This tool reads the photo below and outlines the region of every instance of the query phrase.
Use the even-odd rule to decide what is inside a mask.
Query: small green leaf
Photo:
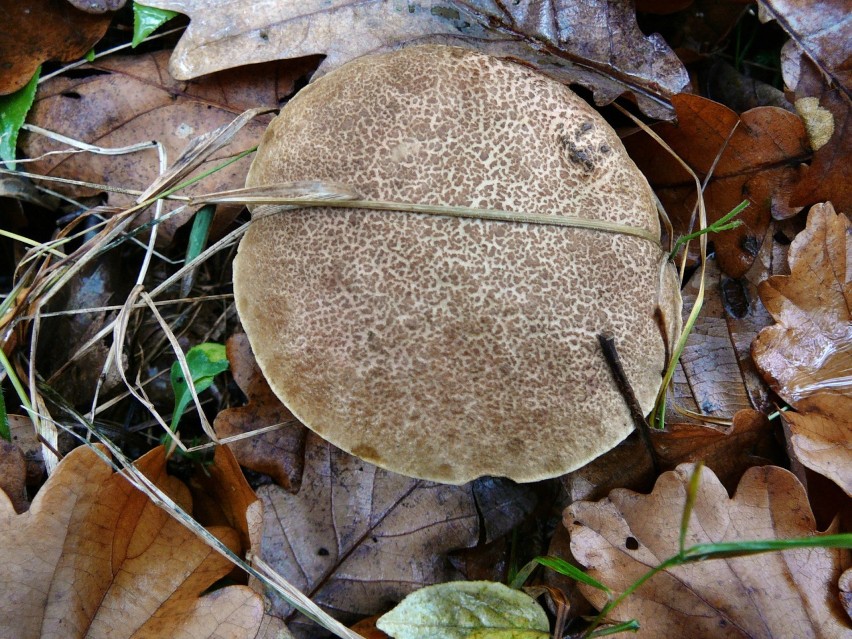
[[[479,581],[475,582],[451,582],[423,588],[409,595],[397,606],[378,620],[376,626],[395,639],[547,639],[549,635],[549,623],[545,612],[536,601],[524,593],[495,582]]]
[[[86,53],[84,57],[88,62],[92,62],[95,60],[96,56],[95,49],[93,48]]]
[[[132,47],[136,47],[148,36],[165,23],[175,17],[178,13],[173,11],[156,8],[135,2],[133,3],[134,17],[134,29],[132,41]]]
[[[196,393],[200,393],[210,387],[216,375],[227,370],[229,366],[224,345],[215,343],[204,343],[192,347],[186,354],[186,360]],[[170,428],[174,433],[183,412],[192,400],[192,393],[178,361],[176,361],[171,368],[171,382],[175,397],[175,407]]]
[[[11,169],[15,169],[16,148],[18,133],[25,121],[26,116],[33,103],[41,68],[39,67],[27,85],[12,94],[0,97],[0,159],[8,163],[4,167]]]

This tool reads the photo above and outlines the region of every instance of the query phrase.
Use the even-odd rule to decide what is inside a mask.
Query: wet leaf
[[[240,464],[255,471],[270,475],[283,489],[296,491],[300,484],[304,463],[305,429],[273,393],[254,359],[248,339],[243,332],[229,338],[226,345],[227,354],[235,381],[247,396],[248,402],[245,406],[223,410],[216,417],[213,427],[220,438],[235,436],[278,424],[283,424],[281,428],[268,432],[251,436],[228,444]]]
[[[546,639],[550,636],[547,616],[539,604],[527,594],[498,583],[483,581],[473,582],[452,582],[422,588],[409,595],[395,608],[381,617],[376,626],[396,639]]]
[[[685,89],[689,80],[681,63],[658,35],[646,36],[638,29],[631,3],[593,2],[552,2],[494,3],[478,0],[435,0],[403,6],[389,0],[370,0],[366,2],[313,0],[279,5],[263,5],[207,0],[187,5],[179,0],[151,0],[150,5],[189,14],[191,22],[173,55],[169,68],[174,78],[187,79],[238,65],[324,53],[322,74],[358,56],[394,48],[407,43],[437,42],[477,48],[487,53],[517,59],[567,83],[579,83],[593,89],[596,104],[606,104],[625,92],[632,92],[643,111],[655,117],[672,117],[668,97]]]
[[[738,278],[747,272],[759,251],[771,217],[784,218],[797,212],[788,205],[792,185],[799,177],[797,163],[810,158],[810,148],[803,124],[795,114],[775,107],[758,107],[738,116],[725,106],[697,96],[679,95],[673,98],[678,120],[678,125],[663,123],[654,129],[702,179],[707,175],[730,134],[734,132],[719,160],[704,194],[710,224],[747,199],[751,205],[738,216],[742,226],[712,236],[720,270],[731,277]],[[645,134],[641,133],[625,138],[625,146],[658,194],[675,226],[676,234],[684,234],[693,226],[691,222],[696,198],[694,181],[673,158]]]
[[[852,496],[852,396],[840,394],[827,394],[823,393],[807,397],[797,402],[795,411],[782,412],[782,417],[792,431],[790,441],[797,459],[809,468],[829,478],[844,490],[848,496]]]
[[[116,473],[91,450],[81,446],[66,457],[36,497],[27,513],[15,516],[8,501],[0,496],[0,534],[3,571],[0,575],[4,596],[0,601],[0,635],[25,639],[52,635],[66,637],[164,637],[188,639],[198,637],[253,638],[264,611],[260,598],[246,586],[230,586],[202,595],[212,584],[229,572],[232,565]],[[137,462],[137,467],[185,508],[192,510],[187,487],[165,473],[165,450],[159,447]],[[209,531],[239,552],[239,536],[229,527],[210,527]]]
[[[307,61],[261,65],[217,74],[188,83],[174,81],[165,69],[169,53],[162,51],[158,53],[104,58],[80,68],[74,78],[57,77],[42,85],[30,116],[30,123],[84,142],[105,147],[121,147],[156,139],[163,144],[169,161],[174,161],[191,140],[232,121],[235,116],[250,108],[261,106],[275,107],[295,90],[295,80],[309,72],[314,63]],[[143,191],[158,177],[158,161],[154,149],[130,154],[108,156],[86,153],[50,155],[28,166],[34,172]],[[220,165],[231,155],[251,148],[258,143],[269,120],[269,116],[260,116],[246,125],[227,148],[216,153],[195,171],[195,175]],[[243,186],[250,158],[245,158],[180,192],[188,195]],[[21,148],[30,158],[57,150],[68,150],[68,146],[28,132],[21,136]],[[160,236],[168,243],[176,229],[192,215],[188,213],[159,225]],[[94,194],[92,189],[52,185],[57,190],[76,197]],[[111,193],[108,202],[115,206],[129,206],[135,196]],[[173,210],[177,205],[166,204],[164,211]]]
[[[112,17],[111,13],[95,15],[78,10],[64,0],[34,0],[26,2],[18,2],[14,0],[1,0],[0,13],[3,17],[3,28],[0,32],[0,58],[3,62],[3,72],[0,76],[0,96],[19,90],[29,82],[40,65],[49,60],[68,62],[81,58],[106,32]]]
[[[652,577],[609,615],[616,620],[636,618],[640,624],[639,637],[687,636],[691,638],[809,636],[841,639],[850,632],[838,599],[837,583],[850,552],[844,549],[808,548],[751,556],[701,561],[668,569]],[[575,556],[594,577],[618,593],[651,568],[677,553],[680,523],[692,466],[684,465],[660,476],[652,493],[646,496],[625,490],[614,490],[607,499],[595,503],[579,501],[565,510],[564,521],[572,536],[571,548]],[[686,541],[687,547],[699,543],[803,537],[818,534],[803,487],[789,471],[770,466],[750,469],[741,480],[733,499],[710,470],[702,470]],[[598,609],[606,603],[605,594],[581,585],[582,591]]]
[[[330,614],[347,624],[387,609],[388,602],[398,601],[416,588],[459,578],[444,555],[452,550],[474,546],[480,538],[480,516],[500,533],[519,522],[506,516],[509,489],[501,484],[475,491],[476,482],[461,486],[443,485],[405,477],[376,467],[342,452],[310,432],[307,437],[302,488],[294,495],[272,484],[257,491],[264,504],[262,558]],[[288,620],[289,629],[298,637],[318,637],[319,629],[302,617],[288,618],[292,611],[282,600],[273,601],[273,612]],[[516,512],[530,512],[528,489],[514,486]]]
[[[760,297],[777,324],[762,330],[752,346],[754,360],[773,389],[786,401],[794,405],[803,398],[819,393],[848,394],[852,385],[852,319],[849,314],[852,303],[852,274],[848,271],[849,257],[852,253],[852,226],[846,216],[835,213],[831,204],[815,205],[809,213],[806,229],[796,237],[789,250],[790,276],[772,276],[759,286]]]

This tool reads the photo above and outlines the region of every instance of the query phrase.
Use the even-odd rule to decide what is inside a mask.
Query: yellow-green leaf
[[[476,582],[451,582],[423,588],[409,595],[395,608],[380,618],[376,625],[381,630],[395,639],[546,639],[549,635],[549,625],[545,612],[536,601],[521,591],[493,582],[480,581]]]

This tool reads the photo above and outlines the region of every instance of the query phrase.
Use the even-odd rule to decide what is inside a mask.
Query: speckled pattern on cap
[[[368,461],[403,474],[458,484],[483,475],[499,475],[526,482],[559,475],[582,465],[619,443],[633,428],[626,404],[614,385],[595,336],[611,332],[642,409],[650,412],[665,365],[666,345],[654,312],[658,305],[666,320],[669,345],[679,332],[681,302],[676,274],[658,245],[639,238],[591,230],[364,210],[316,208],[283,213],[254,221],[242,242],[234,265],[234,287],[238,311],[261,368],[274,391],[299,419],[330,442]],[[327,180],[351,184],[368,198],[498,209],[609,220],[660,232],[652,192],[607,122],[566,87],[518,65],[459,48],[422,46],[355,60],[304,88],[269,126],[246,181],[249,186],[301,180]]]

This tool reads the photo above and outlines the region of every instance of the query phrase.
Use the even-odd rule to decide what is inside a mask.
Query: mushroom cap
[[[643,411],[649,413],[660,385],[667,352],[679,333],[681,302],[678,279],[658,243],[632,236],[577,228],[357,209],[310,208],[255,219],[241,242],[234,266],[234,290],[238,312],[259,364],[276,395],[308,427],[337,446],[372,463],[405,475],[458,484],[489,474],[526,482],[556,476],[583,465],[621,442],[633,429],[629,409],[613,381],[596,336],[613,333],[623,366]],[[247,178],[248,187],[308,179],[348,183],[368,199],[486,208],[607,220],[660,233],[653,193],[610,126],[569,88],[518,65],[460,48],[429,44],[354,60],[304,88],[268,127]]]

